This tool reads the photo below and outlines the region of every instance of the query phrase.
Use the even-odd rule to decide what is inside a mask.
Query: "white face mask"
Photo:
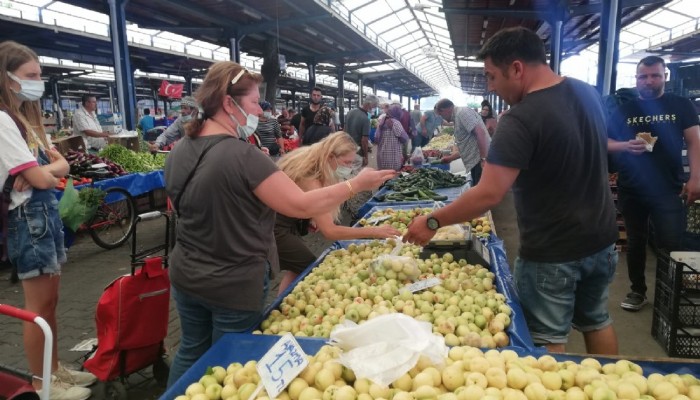
[[[15,92],[19,99],[25,101],[34,101],[39,100],[43,96],[45,87],[43,81],[39,80],[24,80],[20,79],[16,76],[10,72],[7,73],[9,77],[20,85],[20,92]]]
[[[229,115],[233,122],[234,122],[238,125],[237,132],[240,138],[246,139],[254,133],[257,127],[259,119],[257,115],[248,114],[239,106],[235,100],[233,100],[234,103],[246,118],[246,125],[241,125],[237,120],[233,114]]]
[[[192,117],[191,115],[183,115],[181,116],[182,122],[186,122],[184,123],[191,121]]]
[[[264,117],[269,118],[271,118],[272,117],[272,113],[269,111],[264,111],[263,113]]]
[[[352,174],[353,170],[351,167],[343,166],[344,165],[340,165],[336,168],[335,173],[337,177],[343,180],[346,180],[350,178]]]

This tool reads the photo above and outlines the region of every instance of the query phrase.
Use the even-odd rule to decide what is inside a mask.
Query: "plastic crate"
[[[669,287],[663,283],[657,282],[655,290],[654,306],[657,312],[661,313],[669,320],[678,326],[689,327],[700,327],[700,296],[688,296],[682,293],[676,293]]]
[[[686,328],[678,326],[668,319],[655,307],[653,315],[652,326],[652,336],[664,349],[668,355],[672,357],[695,358],[700,358],[700,328]]]
[[[671,252],[670,257],[668,253],[658,252],[658,258],[656,279],[657,283],[662,283],[673,290],[675,294],[687,293],[691,296],[700,295],[700,253],[696,252]]]

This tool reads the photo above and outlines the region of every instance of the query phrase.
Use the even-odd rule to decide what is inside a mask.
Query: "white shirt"
[[[75,111],[73,118],[73,130],[75,135],[82,136],[86,142],[88,148],[97,149],[101,149],[107,145],[107,141],[103,138],[88,137],[84,132],[86,130],[92,130],[98,132],[103,132],[102,128],[94,112],[89,112],[81,106]]]
[[[29,168],[39,165],[36,158],[30,150],[19,129],[10,116],[4,112],[0,112],[0,147],[0,186],[4,184],[10,174],[16,175]],[[32,188],[22,192],[11,191],[11,202],[9,209],[13,209],[23,204],[31,198],[32,194]],[[28,135],[32,133],[27,132]]]

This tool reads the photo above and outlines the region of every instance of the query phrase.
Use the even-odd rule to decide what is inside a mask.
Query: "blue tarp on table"
[[[95,181],[91,184],[83,185],[75,187],[79,190],[84,187],[92,187],[104,190],[113,187],[119,187],[125,189],[134,197],[147,193],[151,191],[165,187],[164,174],[162,170],[159,170],[146,173],[134,173],[114,178]],[[58,200],[60,200],[64,192],[56,189],[54,192]]]
[[[376,206],[385,206],[389,207],[393,205],[416,204],[426,203],[426,200],[416,201],[379,201],[374,199],[376,197],[392,193],[394,193],[394,191],[386,187],[381,189],[358,210],[358,215],[364,215],[371,209]],[[461,186],[446,188],[432,189],[432,191],[442,196],[447,196],[447,200],[442,202],[448,203],[453,201],[461,195],[465,191],[470,188],[470,183],[468,182]]]

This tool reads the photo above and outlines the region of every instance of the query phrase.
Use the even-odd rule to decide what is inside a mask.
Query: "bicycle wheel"
[[[132,233],[136,222],[136,208],[132,197],[127,190],[116,187],[105,189],[106,194],[105,202],[99,207],[95,215],[88,225],[88,229],[93,240],[98,246],[107,249],[114,249],[126,242]]]

